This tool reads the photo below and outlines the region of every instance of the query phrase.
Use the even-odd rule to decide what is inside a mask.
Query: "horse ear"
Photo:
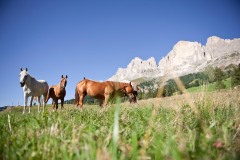
[[[28,71],[28,68],[26,68],[26,71]]]
[[[21,69],[20,67],[20,71],[23,71],[22,67]]]
[[[65,77],[63,76],[62,74],[61,78]]]
[[[132,86],[132,82],[130,80],[130,86]]]
[[[67,74],[66,77],[67,78],[68,78]]]

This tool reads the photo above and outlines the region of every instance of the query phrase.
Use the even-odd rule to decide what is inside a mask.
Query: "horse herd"
[[[137,103],[137,87],[134,83],[130,82],[129,83],[123,82],[117,82],[111,81],[99,82],[87,79],[84,76],[84,79],[78,83],[77,83],[75,91],[75,102],[79,108],[79,110],[82,110],[84,97],[87,95],[93,98],[104,100],[103,106],[105,107],[110,99],[119,97],[128,96],[130,103]],[[58,100],[61,99],[61,109],[63,109],[64,99],[66,92],[67,78],[68,78],[67,74],[64,78],[63,74],[60,81],[57,85],[50,86],[50,88],[45,80],[37,80],[29,74],[27,67],[24,71],[21,67],[19,76],[20,80],[20,84],[23,88],[24,98],[24,102],[23,115],[25,112],[28,101],[28,98],[31,97],[30,101],[29,110],[30,114],[30,109],[32,105],[33,99],[35,97],[37,97],[38,103],[38,112],[40,112],[41,100],[41,96],[43,96],[43,111],[44,111],[46,104],[51,97],[53,100],[52,109],[58,109]]]

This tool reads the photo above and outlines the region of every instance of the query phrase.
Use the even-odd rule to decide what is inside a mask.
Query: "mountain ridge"
[[[127,66],[127,68],[118,68],[117,73],[107,80],[121,81],[137,79],[143,77],[150,78],[154,78],[164,76],[168,79],[172,78],[176,76],[182,76],[191,73],[199,72],[203,70],[208,66],[219,67],[225,67],[230,64],[240,64],[240,38],[228,39],[222,39],[216,36],[212,36],[207,39],[206,45],[202,45],[201,43],[197,42],[184,41],[180,41],[175,44],[170,52],[157,63],[154,57],[150,57],[148,60],[143,60],[139,57],[135,57]]]

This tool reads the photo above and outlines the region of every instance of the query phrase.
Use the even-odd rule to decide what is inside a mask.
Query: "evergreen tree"
[[[165,97],[170,96],[172,96],[175,91],[172,85],[168,84],[164,86],[163,96]]]
[[[208,78],[208,82],[210,82],[210,83],[214,81],[214,68],[212,66],[208,66],[207,68],[206,66],[204,73]]]
[[[226,88],[225,83],[224,85],[223,81],[225,77],[224,73],[220,68],[216,67],[213,72],[214,78],[215,83],[216,81],[216,86],[215,84],[216,89],[220,90],[221,89]]]
[[[232,88],[238,85],[240,85],[240,65],[239,63],[238,67],[235,67],[232,74],[231,79],[231,86]]]

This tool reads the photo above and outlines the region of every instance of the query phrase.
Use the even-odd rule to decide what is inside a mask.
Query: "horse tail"
[[[79,100],[79,94],[77,90],[77,86],[76,85],[75,94],[75,104],[77,104],[78,106]]]
[[[53,88],[51,87],[49,87],[46,98],[45,99],[45,103],[47,103],[50,98],[51,91],[53,91]]]
[[[87,81],[88,81],[84,76],[84,80],[83,80],[77,83],[79,84],[76,85],[75,94],[75,105],[76,103],[78,107],[79,103],[82,103],[78,101],[80,101],[80,98],[81,94],[82,94],[80,91],[80,96],[79,95],[78,88],[82,89],[80,88],[82,88],[84,84],[85,86]]]
[[[46,89],[44,95],[44,102],[47,103],[47,101],[48,101],[50,97],[49,96],[49,89],[50,89],[47,82],[45,82],[45,85]]]

